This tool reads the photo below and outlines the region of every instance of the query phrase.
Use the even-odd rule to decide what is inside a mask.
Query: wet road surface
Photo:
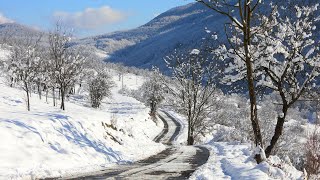
[[[169,114],[165,112],[159,112],[159,118],[164,122],[164,128],[162,132],[153,140],[167,145],[167,148],[163,151],[146,159],[136,162],[132,164],[115,166],[99,171],[89,174],[82,175],[70,177],[60,178],[63,179],[80,179],[87,180],[94,179],[92,180],[109,179],[148,179],[152,180],[157,179],[187,179],[197,168],[205,163],[210,155],[209,150],[204,147],[198,146],[176,146],[171,144],[179,134],[181,130],[181,125]]]

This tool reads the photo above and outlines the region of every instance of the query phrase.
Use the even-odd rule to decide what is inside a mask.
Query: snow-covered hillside
[[[124,31],[82,39],[77,42],[78,43],[94,46],[109,53],[110,57],[107,59],[116,62],[121,62],[127,65],[146,68],[150,68],[155,65],[164,68],[163,57],[172,52],[174,48],[180,47],[187,48],[198,46],[202,38],[206,36],[205,28],[214,29],[216,25],[222,23],[225,19],[222,15],[214,14],[202,5],[197,3],[192,3],[187,5],[175,8],[163,13],[148,23],[142,26],[132,30]],[[224,33],[220,27],[220,33]]]
[[[0,179],[32,179],[44,177],[58,177],[62,175],[95,170],[117,163],[129,162],[144,158],[163,150],[165,146],[156,143],[151,140],[162,130],[162,124],[156,125],[148,116],[149,109],[135,99],[119,94],[118,92],[122,85],[114,71],[114,80],[117,84],[112,90],[112,97],[105,99],[100,109],[93,109],[82,94],[69,97],[66,111],[62,111],[57,107],[53,107],[51,98],[46,102],[44,96],[41,101],[36,93],[31,95],[31,110],[29,113],[26,109],[24,92],[16,88],[11,88],[5,84],[5,78],[1,78],[0,87],[0,135],[1,139],[0,148]],[[124,76],[124,82],[129,89],[137,89],[143,81],[143,77],[136,77],[130,73]],[[4,57],[9,52],[2,50],[0,54]]]
[[[208,35],[205,30],[206,28],[218,35],[219,41],[227,43],[225,35],[224,26],[228,19],[199,3],[192,3],[187,5],[171,9],[161,14],[146,24],[132,30],[120,31],[102,35],[81,39],[75,42],[77,44],[83,44],[96,47],[97,48],[105,51],[110,55],[107,59],[108,61],[124,63],[126,65],[142,68],[150,68],[153,66],[158,66],[161,70],[166,71],[165,65],[163,58],[173,52],[176,47],[183,50],[188,50],[199,47],[204,38],[209,36]],[[314,4],[318,2],[313,0],[309,0],[307,1],[301,1],[301,3],[308,4]],[[287,5],[289,1],[280,0],[276,2],[280,5],[282,3]],[[266,4],[270,3],[272,1],[268,0],[263,2]],[[316,36],[320,37],[320,33]],[[320,23],[317,24],[320,28]],[[262,6],[262,12],[264,9]]]
[[[40,30],[34,29],[34,28],[23,25],[16,23],[2,23],[4,24],[0,24],[0,38],[5,40],[5,41],[13,37],[11,36],[18,37],[22,37],[26,35],[38,35],[43,34]]]

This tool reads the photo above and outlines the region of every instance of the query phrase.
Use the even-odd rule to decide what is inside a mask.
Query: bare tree
[[[150,107],[150,116],[154,118],[156,118],[156,114],[160,103],[164,100],[164,87],[159,76],[157,72],[153,72],[155,73],[152,73],[151,78],[145,82],[143,84],[139,90],[137,90],[141,93],[142,93],[141,101],[146,102],[144,103]]]
[[[306,149],[306,170],[308,173],[310,179],[311,174],[312,175],[319,175],[320,173],[320,133],[319,128],[317,125],[316,127],[313,131],[309,136],[307,141],[305,145]]]
[[[219,0],[196,0],[216,12],[228,17],[231,22],[229,26],[240,30],[240,34],[237,34],[237,38],[241,39],[242,43],[237,46],[239,47],[233,47],[234,50],[238,49],[240,50],[234,52],[241,60],[245,62],[246,71],[246,75],[248,86],[250,100],[251,112],[250,117],[254,134],[255,146],[262,146],[262,138],[257,112],[257,104],[254,80],[254,71],[253,60],[250,54],[250,46],[252,43],[252,34],[254,34],[252,27],[252,23],[255,17],[255,12],[257,8],[262,2],[259,0],[239,0],[235,1]],[[262,162],[261,156],[257,154],[255,158],[258,163]],[[230,43],[231,47],[234,44]]]
[[[49,33],[49,43],[50,53],[52,61],[53,73],[54,79],[59,87],[61,95],[61,104],[60,108],[65,111],[65,98],[69,88],[73,85],[75,81],[77,76],[79,75],[82,70],[85,57],[83,57],[77,49],[68,47],[71,39],[71,35],[61,24],[57,23],[54,31]],[[53,88],[53,94],[54,92],[54,86]]]
[[[36,37],[29,35],[22,38],[16,39],[12,39],[11,43],[12,47],[11,50],[11,54],[9,58],[5,63],[6,72],[7,72],[13,81],[20,82],[22,89],[26,92],[26,96],[27,110],[30,111],[30,100],[31,86],[38,74],[36,73],[40,63],[39,48],[39,44],[41,37]]]
[[[276,11],[269,17],[263,17],[267,20],[264,28],[254,36],[255,38],[255,47],[251,47],[260,53],[255,54],[257,60],[256,62],[257,76],[259,76],[258,85],[263,86],[278,93],[281,101],[281,110],[278,115],[277,122],[274,133],[269,145],[266,147],[265,152],[267,157],[271,155],[273,149],[276,145],[278,140],[282,134],[284,125],[288,110],[296,102],[309,90],[313,89],[316,82],[316,78],[319,77],[320,71],[320,52],[314,35],[316,31],[315,24],[318,20],[313,14],[317,11],[317,6],[309,7],[300,6],[302,7],[295,6],[294,9],[295,14],[290,17],[281,16],[280,12]]]
[[[316,78],[320,73],[320,68],[319,64],[320,52],[314,35],[316,30],[316,23],[319,19],[314,15],[317,10],[317,6],[308,7],[300,6],[295,6],[290,17],[284,16],[278,11],[277,6],[270,5],[271,12],[268,16],[261,14],[258,17],[260,23],[253,27],[255,33],[251,35],[252,40],[249,46],[250,51],[249,54],[255,66],[254,71],[255,81],[258,87],[262,87],[276,92],[279,96],[281,108],[278,114],[277,121],[273,135],[265,150],[266,157],[270,156],[279,139],[282,134],[284,125],[289,108],[297,101],[298,101],[307,90],[313,89],[315,84],[317,83]],[[226,47],[215,50],[214,53],[219,55],[222,59],[226,57],[234,59],[228,70],[235,69],[236,75],[231,73],[229,79],[240,79],[248,75],[242,71],[246,68],[246,62],[240,57],[245,55],[244,51],[234,50],[234,46],[228,50]],[[229,39],[230,44],[241,44],[242,42],[235,33]],[[236,32],[243,31],[240,29],[233,29]]]
[[[169,81],[164,83],[167,87],[172,95],[174,99],[170,100],[173,104],[173,106],[177,106],[187,117],[188,121],[188,137],[187,141],[188,145],[193,145],[195,137],[204,132],[208,126],[206,119],[212,111],[213,103],[213,99],[216,94],[215,81],[213,73],[214,73],[215,64],[210,60],[205,51],[201,52],[195,49],[190,52],[185,54],[176,52],[171,55],[166,57],[167,66],[171,69],[173,78],[174,78],[176,85],[172,87],[169,85]]]

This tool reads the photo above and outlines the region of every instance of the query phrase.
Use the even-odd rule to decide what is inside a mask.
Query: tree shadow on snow
[[[37,129],[24,123],[17,120],[3,119],[0,118],[0,121],[11,124],[13,124],[19,127],[24,128],[33,133],[34,133],[39,136],[42,142],[44,142],[44,140],[40,133],[36,130]]]
[[[108,161],[114,162],[113,160],[117,161],[118,163],[122,162],[121,158],[120,153],[115,151],[111,148],[106,146],[99,140],[89,139],[85,129],[81,123],[82,122],[77,122],[71,123],[69,120],[70,117],[68,116],[56,113],[45,113],[43,114],[39,113],[35,113],[34,116],[47,117],[50,121],[54,122],[53,129],[63,136],[70,142],[82,148],[89,147],[93,148],[97,152],[101,153],[107,156]],[[0,119],[0,121],[7,123],[13,124],[22,128],[24,128],[33,133],[37,134],[44,143],[45,140],[40,133],[36,128],[29,125],[18,120],[4,119]],[[63,148],[58,142],[53,143],[49,143],[51,149],[52,149],[58,153],[63,154],[68,153]]]
[[[61,126],[62,127],[53,127],[55,130],[65,137],[68,141],[81,147],[82,148],[86,147],[90,147],[94,148],[94,150],[100,153],[107,155],[107,159],[110,161],[112,160],[121,161],[121,157],[119,156],[119,152],[115,152],[112,148],[106,146],[99,140],[97,140],[89,139],[82,124],[80,122],[76,123],[71,123],[68,119],[69,117],[64,115],[51,113],[46,114],[46,116],[48,116],[50,120],[54,122],[58,122]]]

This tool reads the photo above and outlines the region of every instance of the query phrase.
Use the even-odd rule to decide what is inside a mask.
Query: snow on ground
[[[66,103],[66,111],[62,111],[57,107],[53,107],[51,98],[47,104],[44,97],[40,101],[37,94],[32,94],[31,99],[31,110],[29,113],[26,109],[24,92],[15,88],[11,88],[4,84],[1,78],[0,87],[0,136],[2,140],[0,144],[0,179],[32,179],[44,177],[58,177],[62,175],[69,175],[74,173],[97,170],[115,163],[124,163],[142,159],[161,151],[165,148],[163,144],[158,144],[152,141],[155,136],[162,131],[162,126],[157,126],[148,116],[149,109],[135,99],[119,94],[120,82],[116,81],[116,86],[112,91],[112,97],[104,101],[102,107],[99,109],[90,108],[82,96],[77,96],[71,97],[69,102]],[[124,81],[128,88],[137,89],[139,84],[132,75],[126,75]],[[137,80],[142,81],[143,78],[137,76]]]
[[[278,158],[274,156],[269,158],[266,162],[261,163],[258,165],[252,160],[251,156],[251,152],[250,144],[231,143],[223,142],[211,142],[206,145],[211,151],[209,159],[207,163],[199,168],[190,178],[191,180],[200,179],[216,180],[229,179],[244,179],[257,180],[280,179],[303,179],[303,173],[284,163]]]
[[[212,134],[202,139],[206,139],[204,142],[206,147],[210,150],[210,156],[207,163],[197,169],[192,175],[189,179],[194,180],[206,180],[243,179],[257,180],[280,179],[285,179],[289,180],[294,179],[302,179],[305,177],[301,171],[296,170],[293,166],[289,165],[282,161],[276,156],[269,157],[267,161],[258,165],[255,162],[252,157],[252,151],[251,144],[245,143],[231,142],[216,142],[217,136],[221,135],[221,132],[215,131]],[[177,139],[179,143],[185,142],[187,138],[187,122],[185,117],[179,114],[169,110],[169,114],[174,117],[182,124],[183,130],[179,137]],[[217,129],[221,129],[227,130],[231,128],[224,126]],[[221,126],[220,124],[215,126]]]

